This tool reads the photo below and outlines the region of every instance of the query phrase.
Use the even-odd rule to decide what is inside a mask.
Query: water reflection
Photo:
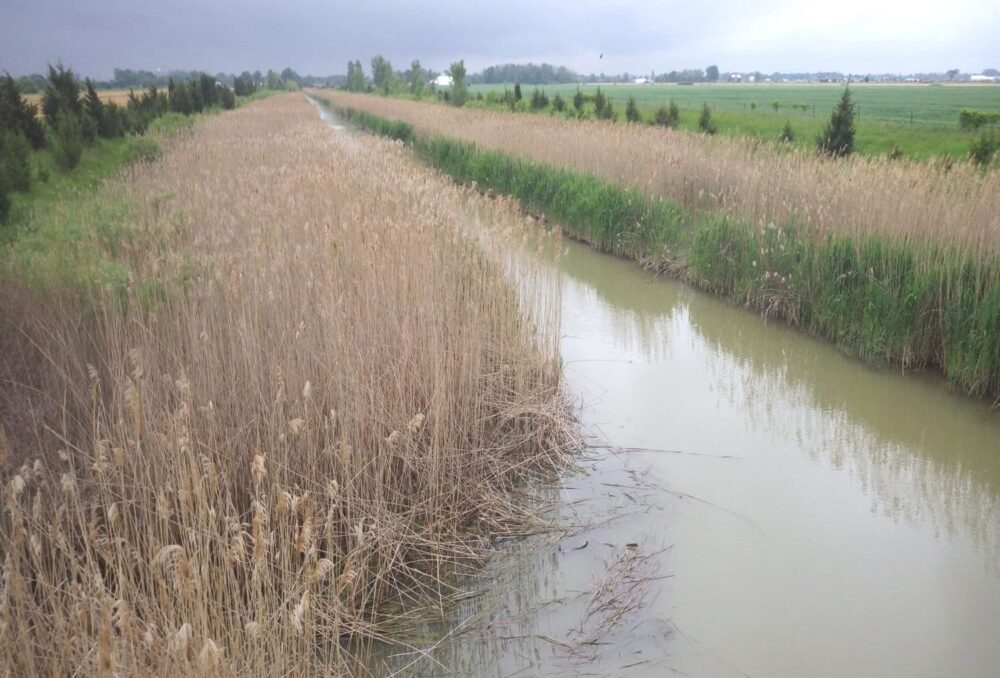
[[[750,314],[678,284],[643,275],[624,263],[572,244],[570,256],[560,259],[559,266],[575,283],[575,305],[590,308],[599,303],[610,339],[619,350],[651,364],[674,361],[678,342],[685,342],[684,355],[695,357],[710,389],[731,409],[740,412],[748,429],[777,442],[791,440],[807,456],[847,475],[871,500],[871,509],[894,519],[930,522],[936,530],[948,535],[967,534],[980,549],[986,566],[996,573],[1000,567],[1000,436],[997,417],[986,404],[952,394],[935,378],[870,369],[819,341],[776,323],[763,323]]]
[[[407,657],[406,671],[417,675],[782,676],[817,675],[993,675],[1000,658],[994,632],[1000,622],[1000,500],[1000,424],[985,404],[953,395],[938,380],[869,369],[827,345],[672,282],[654,279],[628,264],[571,243],[544,251],[541,258],[561,273],[562,352],[569,389],[580,400],[582,424],[600,439],[629,450],[592,461],[587,475],[567,479],[561,491],[564,524],[592,524],[568,537],[537,538],[511,544],[468,589],[481,592],[433,630],[429,656]],[[581,644],[589,601],[629,542],[648,552],[671,547],[656,558],[656,572],[671,579],[651,579],[643,605],[596,645]],[[382,668],[401,668],[398,657]],[[552,255],[567,246],[568,256]]]

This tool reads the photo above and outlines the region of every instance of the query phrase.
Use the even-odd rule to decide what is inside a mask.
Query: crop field
[[[826,117],[841,95],[843,84],[749,84],[712,84],[702,83],[691,85],[665,84],[635,85],[611,83],[602,85],[584,84],[579,86],[584,93],[593,93],[599,85],[612,101],[623,107],[629,96],[634,96],[639,104],[648,107],[655,107],[673,100],[683,108],[698,108],[707,102],[715,111],[751,112],[754,103],[758,112],[775,114],[772,103],[779,103],[778,115],[795,119],[802,117]],[[855,83],[851,85],[862,120],[907,124],[911,123],[958,126],[958,113],[962,108],[1000,110],[1000,85],[878,84]],[[577,90],[577,84],[539,86],[552,96],[559,94],[569,101]],[[505,87],[513,89],[513,83],[508,85],[474,85],[469,88],[473,92],[503,91]],[[522,85],[523,93],[530,93],[534,86]]]
[[[541,284],[521,299],[503,272],[506,235],[520,223],[504,205],[484,202],[477,207],[499,231],[495,239],[468,232],[464,211],[479,197],[414,162],[399,144],[368,136],[331,135],[302,95],[289,93],[206,118],[166,142],[162,159],[135,164],[97,190],[68,193],[52,211],[53,229],[95,248],[123,272],[116,285],[37,288],[26,276],[45,241],[14,239],[1,251],[0,340],[4,388],[0,397],[0,461],[4,466],[2,539],[5,562],[0,664],[21,675],[319,675],[351,667],[360,640],[385,639],[398,614],[440,608],[454,592],[454,575],[482,562],[489,536],[516,533],[533,524],[533,505],[523,491],[525,478],[560,466],[574,441],[560,389],[557,314],[550,312],[557,289]]]
[[[128,103],[129,90],[99,90],[98,95],[101,100],[108,103],[113,103],[124,106]],[[23,97],[29,103],[35,104],[41,108],[42,94],[28,94]]]
[[[809,147],[820,132],[843,89],[839,84],[702,84],[688,85],[666,84],[640,85],[616,84],[583,84],[578,87],[585,95],[593,95],[599,86],[613,104],[620,118],[630,95],[634,97],[645,119],[652,120],[654,109],[672,101],[681,108],[680,128],[697,130],[698,113],[705,102],[709,105],[721,134],[729,136],[752,136],[775,140],[787,121],[793,126],[799,146]],[[959,129],[959,111],[965,108],[987,111],[1000,111],[1000,85],[913,85],[851,84],[858,109],[858,151],[871,155],[888,154],[895,147],[907,157],[923,160],[938,155],[949,155],[957,159],[965,156],[974,134]],[[539,87],[550,97],[560,94],[569,105],[578,85],[547,85]],[[499,93],[514,87],[510,85],[474,85],[469,89],[474,93]],[[529,97],[535,86],[522,85],[523,97]]]
[[[744,140],[722,139],[654,127],[460,109],[373,96],[339,93],[325,95],[364,126],[413,142],[426,160],[462,182],[515,197],[595,247],[631,258],[829,338],[870,362],[901,364],[905,369],[936,367],[966,391],[994,396],[1000,393],[1000,172],[981,172],[971,163],[935,165],[856,157],[833,161],[808,152],[784,151]]]

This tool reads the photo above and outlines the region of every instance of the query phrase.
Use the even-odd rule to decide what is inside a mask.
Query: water
[[[420,675],[845,676],[996,676],[1000,670],[1000,421],[987,405],[952,394],[940,380],[868,368],[829,345],[670,281],[652,278],[633,265],[570,242],[567,256],[549,263],[562,271],[562,349],[568,391],[578,400],[584,429],[617,452],[596,454],[583,465],[587,473],[563,479],[564,523],[599,524],[565,535],[510,544],[472,588],[485,592],[455,612],[430,659],[408,656],[406,672]],[[644,582],[638,604],[609,629],[609,611],[587,614],[609,568],[619,558],[648,556],[632,579]]]
[[[379,657],[377,672],[395,670],[408,675],[545,676],[993,676],[1000,675],[1000,415],[986,404],[952,394],[939,379],[868,368],[829,345],[673,282],[649,276],[632,264],[569,242],[567,256],[538,255],[562,275],[562,353],[567,387],[595,449],[551,491],[560,502],[559,532],[509,543],[468,589],[476,595],[410,641],[412,652],[391,648]]]

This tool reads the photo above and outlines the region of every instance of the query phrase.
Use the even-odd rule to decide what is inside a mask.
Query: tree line
[[[97,144],[101,140],[144,134],[153,120],[167,113],[190,115],[214,108],[231,109],[236,106],[236,97],[252,94],[258,89],[253,78],[242,79],[239,75],[231,87],[204,73],[184,81],[167,80],[165,90],[152,83],[143,91],[130,90],[126,105],[102,100],[93,81],[88,78],[81,82],[72,69],[58,64],[49,68],[39,105],[26,101],[16,79],[7,74],[0,85],[0,221],[9,215],[11,193],[29,191],[34,180],[47,181],[48,175],[42,164],[32,162],[33,153],[49,151],[57,169],[66,172],[73,170],[79,164],[85,148]]]
[[[265,73],[258,70],[252,72],[244,70],[241,74],[219,72],[212,76],[216,82],[235,88],[252,83],[255,90],[278,90],[308,86],[324,86],[342,80],[342,76],[302,76],[288,66],[279,72],[270,69]],[[146,89],[151,86],[162,88],[167,87],[170,82],[187,82],[200,79],[204,71],[172,70],[166,73],[159,73],[140,69],[136,70],[115,68],[113,71],[114,77],[108,80],[91,79],[96,89]],[[36,73],[15,78],[18,89],[23,94],[38,94],[45,90],[49,81],[46,75]]]

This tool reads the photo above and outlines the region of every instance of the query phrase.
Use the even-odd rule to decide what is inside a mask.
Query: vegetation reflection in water
[[[568,507],[561,518],[571,525],[593,521],[591,529],[515,543],[483,576],[480,596],[455,612],[430,660],[406,657],[407,671],[500,676],[521,669],[528,675],[660,675],[669,668],[695,675],[913,675],[941,672],[985,676],[1000,659],[1000,652],[990,638],[1000,597],[1000,427],[988,404],[953,394],[939,380],[870,369],[821,342],[670,281],[653,278],[630,264],[568,241],[568,256],[542,256],[565,274],[562,284],[563,352],[567,380],[579,400],[584,426],[620,451],[592,462],[589,476],[568,478],[560,492]],[[642,607],[631,614],[626,633],[610,633],[590,654],[571,644],[588,599],[625,543],[638,543],[645,552],[660,552]]]

